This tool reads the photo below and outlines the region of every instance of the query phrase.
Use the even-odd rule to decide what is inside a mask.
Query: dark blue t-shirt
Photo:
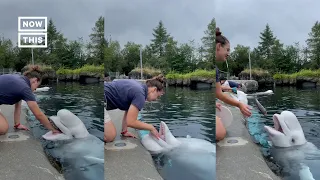
[[[122,80],[118,80],[110,82],[105,82],[104,84],[104,88],[105,100],[107,103],[107,110],[118,109],[126,111],[128,110],[131,104],[135,105],[139,110],[140,111],[144,106],[146,99],[147,99],[148,89],[146,85],[132,79],[120,79]]]
[[[4,104],[11,105],[15,104],[22,100],[26,101],[36,101],[35,97],[31,89],[31,87],[30,80],[25,76],[23,76],[15,74],[7,74],[3,75],[0,75],[0,104]]]
[[[219,82],[220,82],[220,72],[217,66],[215,66],[216,72],[216,83]]]
[[[232,81],[228,81],[230,87],[232,88],[236,87],[236,88],[240,87],[240,84],[237,83]]]

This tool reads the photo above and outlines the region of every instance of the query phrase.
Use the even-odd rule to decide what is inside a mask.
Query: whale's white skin
[[[248,104],[248,101],[247,94],[242,91],[238,90],[237,93],[237,94],[232,93],[228,92],[225,92],[228,94],[233,98],[236,100],[241,102],[245,104]]]
[[[63,109],[58,111],[57,116],[52,116],[50,117],[57,127],[63,132],[59,135],[52,135],[51,131],[44,135],[43,136],[44,139],[50,140],[59,145],[55,148],[49,149],[50,155],[57,159],[61,162],[62,166],[65,168],[64,175],[66,180],[87,180],[104,179],[104,143],[100,139],[93,135],[89,134],[85,126],[81,120],[74,114],[68,110]]]
[[[150,134],[146,135],[142,137],[141,142],[146,149],[153,154],[157,154],[167,152],[177,147],[184,148],[188,149],[188,151],[202,151],[211,153],[215,153],[216,152],[215,145],[205,140],[194,138],[189,137],[185,138],[175,138],[172,134],[165,122],[161,121],[159,133],[161,138],[159,139],[156,138]]]
[[[39,88],[35,88],[37,89],[33,92],[44,92],[49,90],[51,88],[49,87],[43,87]]]
[[[254,93],[252,94],[247,94],[248,96],[252,96],[265,95],[271,95],[275,93],[271,90],[266,90],[268,91]]]
[[[50,118],[55,124],[63,133],[55,135],[52,135],[52,131],[49,132],[42,136],[46,139],[53,141],[61,140],[65,140],[75,138],[84,138],[89,136],[89,133],[83,123],[78,117],[68,110],[64,109],[62,109],[58,111],[57,116],[51,116]]]
[[[265,125],[265,129],[269,135],[272,145],[270,152],[272,157],[276,164],[280,165],[282,169],[282,174],[284,175],[284,179],[293,180],[309,180],[320,179],[320,174],[319,170],[320,164],[320,152],[318,148],[313,144],[306,140],[301,126],[296,116],[292,112],[288,111],[284,111],[280,114],[274,114],[273,118],[274,124],[274,128]]]
[[[160,124],[160,128],[159,133],[162,139],[168,144],[170,148],[176,148],[178,147],[188,149],[188,151],[201,151],[205,152],[214,153],[216,152],[215,145],[207,141],[202,139],[192,138],[188,136],[187,138],[175,138],[172,134],[165,122],[161,121]]]
[[[165,171],[166,177],[168,179],[178,179],[191,180],[195,179],[200,180],[215,179],[216,150],[216,146],[208,141],[187,136],[186,138],[175,138],[170,131],[167,125],[161,121],[159,133],[162,138],[158,140],[151,135],[146,135],[142,138],[141,142],[146,149],[153,154],[160,154],[167,159],[164,164],[163,171]],[[171,161],[172,167],[168,165]]]

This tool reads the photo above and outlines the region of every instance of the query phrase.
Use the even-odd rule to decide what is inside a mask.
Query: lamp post
[[[34,65],[34,61],[33,48],[31,48],[32,60],[32,65]]]
[[[251,66],[251,60],[250,53],[251,55],[250,51],[250,47],[249,49],[249,53],[248,51],[249,55],[249,65],[250,77],[250,81],[252,79]]]
[[[142,47],[140,47],[140,69],[141,75],[141,79],[143,79],[143,75],[142,62]]]

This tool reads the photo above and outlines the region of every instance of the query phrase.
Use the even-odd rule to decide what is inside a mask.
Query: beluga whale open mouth
[[[104,175],[104,143],[97,137],[89,133],[81,119],[70,111],[66,109],[62,109],[58,111],[56,116],[51,116],[50,118],[52,122],[62,133],[54,134],[50,131],[43,135],[42,137],[47,140],[51,141],[55,141],[55,147],[48,150],[50,156],[61,164],[63,169],[64,178],[67,180],[80,180],[103,179]]]
[[[269,133],[272,136],[276,134],[284,134],[282,127],[281,128],[279,118],[282,118],[278,115],[280,114],[274,114],[273,117],[274,127],[269,126],[265,126],[265,128]]]
[[[292,112],[288,111],[284,111],[280,113],[282,114],[274,114],[273,117],[274,127],[267,126],[263,126],[269,135],[270,138],[272,142],[273,146],[282,147],[289,147],[299,145],[306,143],[306,140],[301,126],[297,118]]]

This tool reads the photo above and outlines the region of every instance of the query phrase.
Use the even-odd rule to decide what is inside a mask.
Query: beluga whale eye
[[[295,141],[292,137],[292,141],[291,139],[292,143],[295,143]]]

